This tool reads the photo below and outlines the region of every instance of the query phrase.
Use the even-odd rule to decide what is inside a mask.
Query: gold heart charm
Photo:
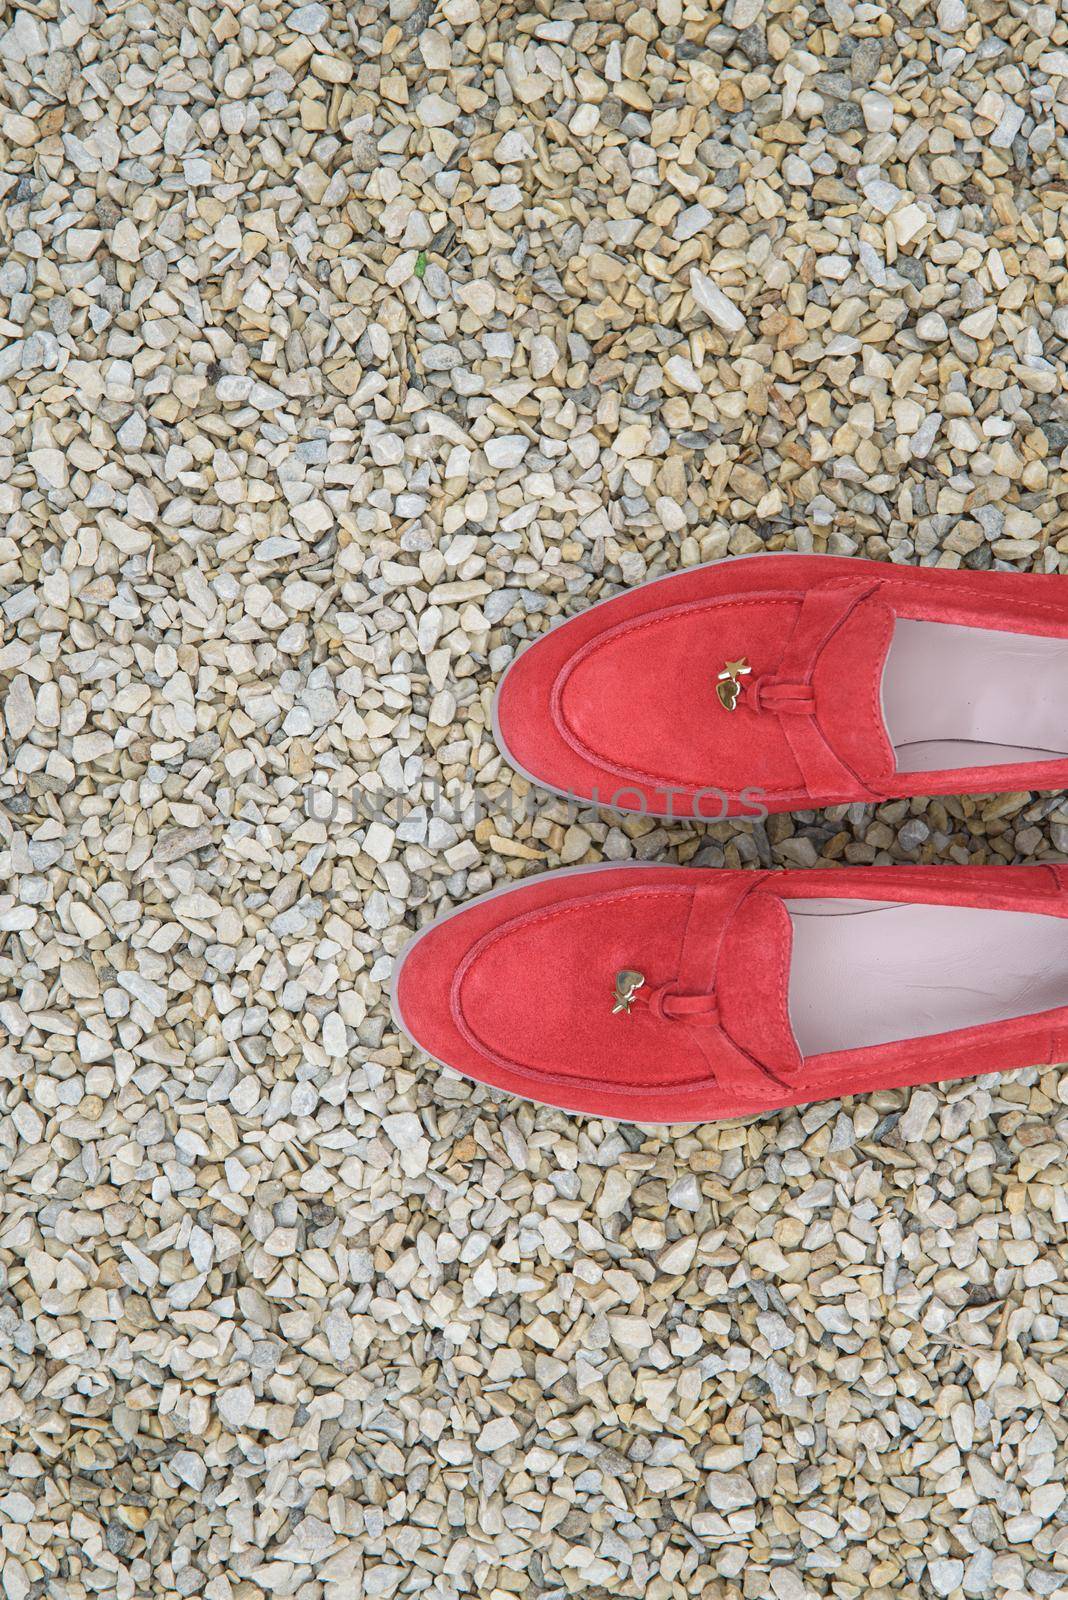
[[[737,705],[743,685],[739,681],[742,676],[749,675],[752,670],[745,657],[737,661],[725,663],[724,669],[718,674],[716,689],[719,701],[727,711],[733,712]]]
[[[634,970],[626,969],[617,973],[615,980],[613,1014],[620,1013],[629,1014],[635,992],[645,984],[644,974]]]

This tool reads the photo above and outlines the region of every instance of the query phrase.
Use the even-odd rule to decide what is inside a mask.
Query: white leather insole
[[[919,772],[1057,759],[1068,755],[1068,640],[904,619],[897,620],[884,671],[882,690],[884,719],[900,772]]]
[[[793,928],[793,949],[789,985],[789,1013],[801,1055],[805,1056],[931,1035],[1068,1006],[1068,919],[1025,913],[949,906],[824,899],[787,901]]]

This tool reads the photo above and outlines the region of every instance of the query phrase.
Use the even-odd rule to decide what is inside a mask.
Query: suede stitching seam
[[[739,599],[703,599],[662,607],[652,613],[623,622],[587,641],[558,674],[550,695],[550,716],[558,732],[571,749],[583,759],[618,777],[637,780],[644,784],[666,785],[673,791],[693,795],[703,794],[710,786],[706,784],[678,783],[637,767],[623,767],[601,756],[568,726],[561,701],[568,681],[580,664],[605,649],[617,638],[660,625],[666,616],[682,616],[703,610],[724,610],[758,603],[768,605],[798,605],[799,615],[805,594],[777,593],[765,594],[757,592]],[[761,791],[781,799],[812,799],[818,792],[806,787],[798,789],[766,786]],[[835,758],[873,801],[883,798],[882,792],[874,790],[860,779],[850,764],[832,750]],[[846,591],[860,587],[858,580],[842,576],[820,586],[825,591]],[[882,722],[877,683],[873,687],[870,713],[878,729]],[[852,610],[836,624],[819,649],[819,653],[849,619]],[[785,735],[784,742],[804,781],[804,771]],[[890,634],[895,618],[892,614],[884,628]],[[742,797],[724,791],[732,801]],[[872,579],[881,586],[886,580]]]
[[[979,601],[982,597],[985,604],[989,605],[989,596],[985,596],[982,589],[958,589],[955,585],[951,600],[948,587],[941,594],[938,586],[924,585],[926,592],[933,603],[936,596],[946,609],[952,609],[958,598]],[[1068,612],[1064,606],[1049,605],[1044,602],[1019,600],[998,602],[1006,606],[1019,605],[1030,613],[1049,615],[1058,619],[1064,626],[1068,626]],[[880,577],[874,580],[881,584],[894,585],[894,579]],[[988,631],[1005,632],[1022,631],[1015,628],[992,628]],[[903,594],[907,594],[909,587],[907,583],[902,590]]]
[[[802,900],[823,898],[864,899],[869,888],[892,889],[903,884],[897,874],[909,874],[904,883],[918,882],[921,872],[932,890],[937,887],[937,880],[932,881],[928,874],[946,872],[978,873],[1011,871],[1015,880],[1030,873],[1039,874],[1045,882],[1045,888],[1032,880],[1019,886],[1037,895],[1058,897],[1068,893],[1068,868],[1045,862],[1033,862],[1016,866],[960,867],[939,863],[928,866],[913,864],[867,867],[860,869],[847,867],[767,869],[773,878],[789,874],[804,881],[796,885],[796,890],[775,891],[784,901],[793,898]],[[810,894],[803,892],[810,888],[815,877],[830,878],[862,869],[868,881],[862,885],[864,892],[852,895],[844,891],[836,891],[831,884]],[[941,905],[971,905],[972,900],[936,899],[929,903]],[[959,894],[979,892],[979,885],[968,884],[954,893]],[[1017,902],[993,908],[1018,911]],[[884,897],[898,903],[927,903],[922,901],[896,901],[892,893]],[[1063,915],[1068,918],[1068,904]]]
[[[805,1063],[797,1042],[789,1012],[788,988],[790,967],[793,950],[793,936],[792,921],[785,907],[782,896],[778,896],[778,903],[791,926],[789,938],[781,940],[781,952],[776,987],[776,998],[779,1010],[779,1022],[785,1024],[785,1030],[793,1043],[799,1059],[798,1066],[789,1068],[791,1075],[796,1074],[799,1078],[804,1071]]]
[[[704,784],[680,783],[637,767],[623,767],[600,756],[569,727],[563,714],[562,699],[567,682],[581,663],[591,658],[623,634],[629,635],[660,625],[665,616],[679,617],[696,612],[714,609],[720,611],[759,603],[771,605],[800,605],[801,601],[796,595],[774,594],[767,596],[757,594],[749,598],[723,600],[705,599],[661,607],[656,612],[623,622],[586,642],[557,675],[550,694],[550,716],[557,731],[571,749],[583,759],[618,777],[636,779],[644,784],[665,785],[682,793],[699,794],[710,786]],[[807,791],[799,790],[786,792],[804,795]]]
[[[518,1071],[544,1082],[579,1088],[604,1089],[604,1082],[600,1079],[582,1078],[556,1073],[503,1056],[481,1041],[466,1019],[461,999],[462,983],[478,961],[519,922],[526,922],[536,919],[547,922],[573,914],[599,904],[603,905],[623,897],[629,900],[662,898],[666,895],[685,893],[693,897],[695,890],[680,886],[653,890],[620,890],[612,893],[584,897],[572,904],[530,911],[487,933],[465,956],[458,967],[450,987],[449,1008],[455,1023],[466,1042],[489,1060],[508,1071]],[[650,1086],[627,1086],[625,1092],[650,1097],[666,1090],[708,1090],[708,1081],[691,1079]],[[707,1064],[704,1052],[698,1049],[697,1054]]]

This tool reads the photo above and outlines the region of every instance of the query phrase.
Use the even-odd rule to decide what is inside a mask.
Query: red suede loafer
[[[646,1123],[714,1120],[832,1098],[1063,1060],[1068,1053],[1068,870],[1058,867],[894,867],[776,872],[624,865],[549,873],[482,897],[430,924],[403,951],[394,982],[394,1017],[421,1050],[476,1080],[568,1110]]]
[[[594,803],[659,816],[719,818],[904,796],[1068,788],[1068,582],[1060,576],[910,567],[827,556],[774,554],[730,559],[651,582],[590,608],[537,640],[508,668],[495,701],[494,725],[500,747],[513,765],[536,784]]]

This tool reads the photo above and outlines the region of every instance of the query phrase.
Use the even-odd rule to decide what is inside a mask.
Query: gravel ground
[[[607,1596],[665,1600],[1067,1596],[1068,1078],[1051,1068],[700,1129],[640,1130],[533,1108],[444,1074],[397,1039],[384,996],[394,954],[434,912],[536,868],[631,857],[715,864],[1066,859],[1065,797],[914,801],[700,828],[567,814],[508,770],[488,733],[492,687],[519,644],[592,600],[682,565],[763,549],[827,550],[895,561],[1068,572],[1068,27],[1063,6],[1010,0],[769,0],[551,0],[197,5],[33,0],[0,21],[0,707],[0,1585],[6,1600],[203,1596],[209,1600]],[[314,783],[339,811],[307,806]]]

